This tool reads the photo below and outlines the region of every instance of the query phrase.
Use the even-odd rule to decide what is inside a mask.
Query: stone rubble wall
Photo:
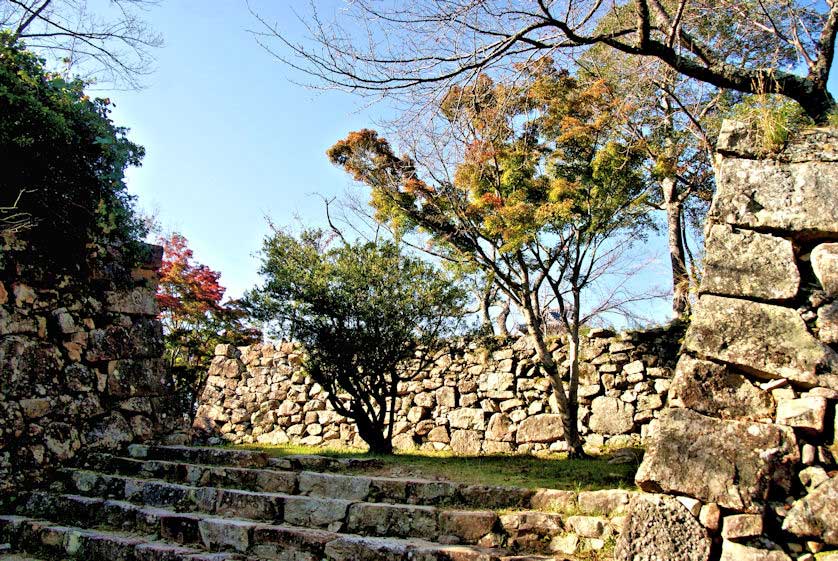
[[[706,226],[705,272],[698,301],[670,390],[668,404],[650,432],[646,454],[635,481],[647,493],[632,498],[627,523],[616,549],[618,559],[724,560],[773,561],[828,559],[838,560],[838,486],[836,403],[838,395],[838,132],[820,129],[807,131],[793,138],[778,156],[759,158],[749,128],[728,121],[721,131],[716,162],[717,189]]]
[[[172,431],[183,417],[173,410],[175,404],[171,397],[171,380],[164,367],[162,326],[157,318],[155,295],[163,248],[143,245],[140,252],[145,255],[128,263],[116,248],[75,271],[60,274],[23,240],[9,235],[0,238],[0,503],[14,499],[14,491],[40,482],[49,469],[63,464],[83,450],[116,450],[129,443],[150,440]]]
[[[495,342],[495,350],[487,350],[478,341],[452,340],[434,352],[430,366],[400,386],[394,430],[394,446],[398,449],[449,450],[462,454],[528,452],[565,449],[561,420],[547,378],[540,373],[533,348],[524,337]],[[301,349],[290,343],[273,344],[267,343],[238,349],[219,344],[199,405],[194,426],[201,441],[217,442],[341,446],[363,446],[353,423],[334,412],[321,387],[301,370]],[[650,421],[658,416],[665,403],[683,331],[680,325],[642,332],[615,333],[599,328],[583,341],[581,357],[579,426],[587,448],[639,446]],[[566,349],[555,341],[552,351],[559,364],[566,360]]]

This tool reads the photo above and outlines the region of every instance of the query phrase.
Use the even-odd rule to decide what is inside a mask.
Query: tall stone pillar
[[[818,128],[797,134],[779,154],[761,158],[748,127],[728,121],[722,128],[716,156],[717,189],[706,225],[705,268],[698,301],[670,391],[668,408],[654,426],[636,481],[647,494],[634,498],[617,551],[617,559],[768,560],[811,559],[812,553],[838,549],[838,486],[835,409],[838,394],[838,132]]]

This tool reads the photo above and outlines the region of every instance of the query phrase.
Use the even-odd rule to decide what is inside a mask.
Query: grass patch
[[[630,464],[608,464],[607,459],[599,457],[582,460],[570,460],[560,455],[540,456],[507,454],[471,456],[460,456],[447,452],[406,451],[389,456],[370,454],[358,449],[308,447],[296,445],[269,446],[261,445],[243,445],[236,448],[257,449],[276,457],[301,454],[309,454],[341,458],[361,458],[378,460],[378,467],[371,470],[345,469],[343,473],[359,473],[397,477],[413,477],[498,486],[504,485],[531,488],[547,488],[578,491],[621,488],[634,490],[634,476],[638,466]]]

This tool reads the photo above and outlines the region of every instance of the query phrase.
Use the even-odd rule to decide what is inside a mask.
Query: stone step
[[[103,454],[93,454],[86,458],[83,466],[95,471],[147,477],[188,484],[238,488],[255,491],[275,492],[370,502],[435,506],[454,506],[501,509],[533,507],[533,498],[543,497],[550,490],[536,490],[513,487],[497,487],[456,483],[443,481],[409,478],[375,477],[359,475],[348,475],[310,471],[292,471],[267,468],[248,468],[220,465],[187,463],[182,461],[126,458]]]
[[[156,540],[154,536],[145,536],[140,534],[65,526],[47,521],[20,516],[0,515],[0,541],[8,541],[16,551],[48,560],[61,561],[68,559],[78,559],[86,561],[225,561],[244,560],[243,556],[230,553],[210,553],[196,549]]]
[[[263,452],[228,448],[176,445],[130,445],[128,451],[130,456],[137,459],[149,459],[175,461],[213,465],[224,465],[240,467],[271,467],[298,471],[305,470],[328,471],[350,469],[372,469],[382,465],[379,460],[368,458],[337,458],[315,455],[291,455],[275,458]]]
[[[48,493],[33,493],[22,509],[33,517],[47,516],[68,518],[85,527],[135,527],[145,533],[155,532],[166,540],[183,546],[204,547],[212,551],[227,550],[258,559],[292,559],[296,561],[319,561],[324,558],[333,561],[340,561],[421,559],[427,561],[505,561],[519,558],[506,555],[502,550],[432,543],[426,540],[371,537],[315,530],[285,525],[261,524],[257,522],[138,506],[127,502],[66,495],[52,495]],[[536,559],[555,559],[541,557]]]
[[[212,487],[197,487],[158,480],[106,474],[68,468],[59,472],[69,491],[89,497],[111,498],[154,507],[172,508],[179,511],[190,511],[262,521],[384,537],[417,538],[436,540],[441,536],[448,542],[474,544],[484,539],[491,540],[498,529],[498,515],[492,511],[476,511],[441,509],[427,506],[364,502],[289,494],[260,492]]]

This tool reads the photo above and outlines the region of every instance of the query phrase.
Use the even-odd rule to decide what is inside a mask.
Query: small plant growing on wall
[[[373,453],[392,453],[393,420],[399,384],[424,366],[422,359],[413,371],[405,371],[400,364],[414,356],[417,345],[426,344],[452,330],[465,299],[464,292],[430,264],[420,259],[402,254],[395,244],[388,242],[349,242],[320,230],[305,230],[298,237],[276,229],[264,241],[260,273],[265,283],[249,293],[247,299],[256,317],[273,323],[275,331],[285,333],[304,345],[306,354],[303,365],[308,374],[328,392],[329,402],[338,413],[354,421],[360,435]]]

